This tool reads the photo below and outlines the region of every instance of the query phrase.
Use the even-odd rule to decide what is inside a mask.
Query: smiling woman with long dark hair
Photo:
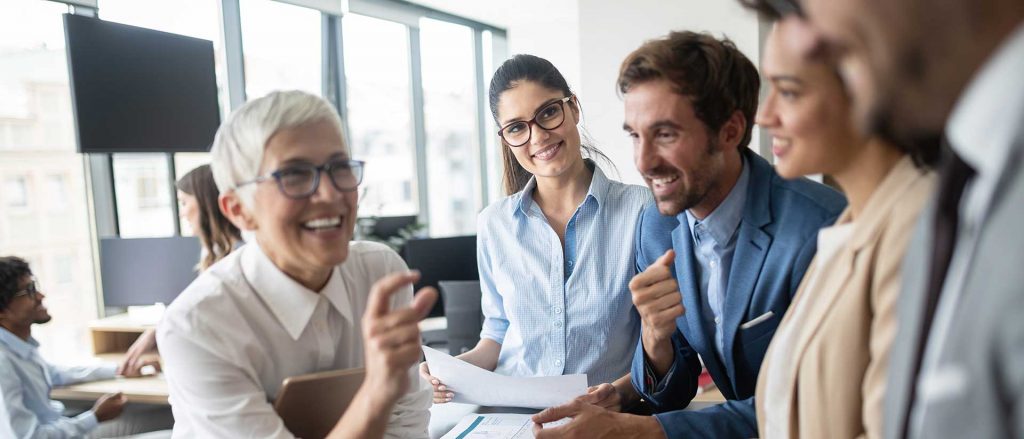
[[[499,132],[507,197],[483,209],[478,220],[478,257],[485,319],[479,344],[459,357],[467,362],[505,375],[544,376],[581,373],[589,375],[592,402],[617,409],[636,398],[628,378],[631,357],[639,332],[639,318],[632,304],[628,283],[635,273],[633,238],[636,224],[643,207],[652,200],[649,191],[641,186],[623,184],[609,179],[598,163],[610,164],[604,154],[585,142],[578,126],[581,120],[581,103],[559,71],[548,61],[532,55],[518,55],[506,61],[494,74],[489,91],[490,107]],[[424,362],[420,373],[435,386],[434,403],[449,402],[455,394],[430,374]]]

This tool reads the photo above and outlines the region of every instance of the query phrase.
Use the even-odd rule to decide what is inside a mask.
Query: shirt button
[[[555,360],[554,364],[557,366],[561,366],[562,364],[562,360]]]
[[[562,322],[560,321],[556,321],[554,324],[555,327],[557,328],[561,328],[562,326]]]
[[[560,307],[555,307],[554,309],[554,313],[557,314],[561,314],[562,310]]]
[[[714,321],[716,325],[720,324],[720,317],[716,317],[715,316]]]

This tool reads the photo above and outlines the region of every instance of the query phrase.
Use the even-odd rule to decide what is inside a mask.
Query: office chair
[[[447,323],[448,352],[452,355],[457,355],[474,348],[479,340],[479,335],[482,328],[483,318],[481,307],[481,293],[479,281],[438,281],[444,306]]]

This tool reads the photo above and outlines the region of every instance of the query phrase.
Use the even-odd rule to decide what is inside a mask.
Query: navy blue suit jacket
[[[677,330],[672,338],[675,354],[671,369],[654,390],[645,385],[643,344],[638,342],[632,365],[632,384],[652,406],[668,437],[756,437],[758,433],[753,398],[759,369],[770,340],[789,305],[816,250],[817,230],[833,223],[846,204],[844,196],[826,186],[803,179],[788,181],[779,177],[769,163],[748,150],[746,163],[750,168],[749,185],[724,301],[724,365],[715,353],[715,329],[702,317],[709,304],[698,288],[697,264],[691,233],[687,224],[672,216],[662,216],[654,204],[646,208],[637,227],[636,244],[638,270],[644,270],[671,247],[676,253],[674,271],[687,312],[677,320]],[[701,370],[698,353],[727,402],[698,411],[683,411],[696,394],[698,377]]]

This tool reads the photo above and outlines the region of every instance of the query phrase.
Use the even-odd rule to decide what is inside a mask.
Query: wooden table
[[[104,394],[122,392],[128,399],[128,403],[155,404],[169,406],[167,384],[162,374],[152,376],[136,378],[120,378],[83,383],[52,389],[50,396],[52,399],[76,401],[95,401]]]
[[[168,386],[162,374],[136,378],[118,378],[77,384],[51,389],[51,399],[70,401],[95,401],[104,394],[122,392],[130,403],[168,405]],[[89,329],[93,344],[93,354],[100,360],[106,362],[120,362],[128,348],[141,334],[156,325],[136,322],[125,313],[90,322]]]

